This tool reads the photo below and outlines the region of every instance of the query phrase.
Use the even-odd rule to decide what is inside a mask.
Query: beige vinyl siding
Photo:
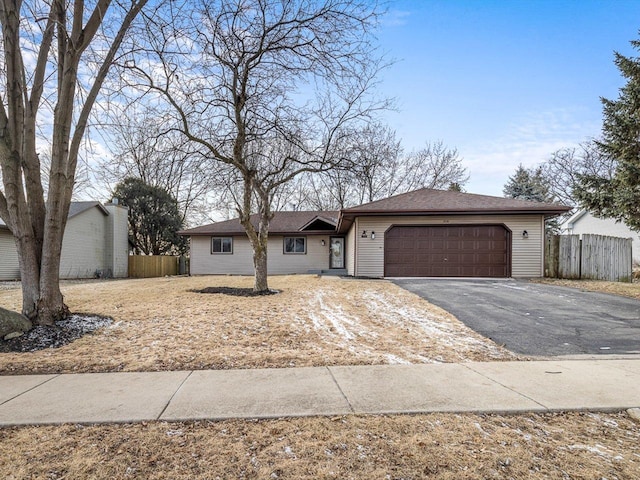
[[[16,280],[20,278],[20,274],[18,256],[13,236],[10,231],[4,229],[0,229],[0,280]]]
[[[211,254],[211,236],[191,236],[191,274],[197,275],[214,274],[254,275],[253,260],[253,251],[247,237],[241,236],[233,236],[233,254]],[[306,254],[284,254],[283,243],[283,236],[271,236],[268,241],[268,274],[279,274],[308,273],[309,271],[324,270],[329,268],[329,236],[315,236],[306,236],[306,239]],[[320,244],[324,239],[325,245]],[[291,236],[305,236],[297,234]]]
[[[107,266],[106,252],[107,248],[107,232],[108,218],[99,208],[91,208],[69,219],[65,231],[63,241],[60,268],[60,277],[64,279],[79,278],[93,278],[98,270],[105,270]]]
[[[355,275],[355,253],[356,245],[355,241],[356,231],[356,223],[354,223],[349,231],[346,236],[345,243],[345,250],[347,274],[352,276]]]
[[[351,230],[355,232],[355,275],[359,276],[380,277],[384,276],[384,233],[393,225],[445,225],[468,224],[503,224],[512,231],[512,277],[541,277],[543,270],[544,229],[544,217],[540,215],[464,215],[462,216],[421,216],[391,217],[387,216],[373,217],[358,217]],[[367,238],[362,238],[357,234],[363,230],[367,231]],[[528,233],[528,238],[523,238],[522,233],[525,229]],[[371,231],[375,232],[375,239],[370,239]]]

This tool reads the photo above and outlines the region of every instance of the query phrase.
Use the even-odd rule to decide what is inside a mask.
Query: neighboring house
[[[586,210],[579,210],[560,226],[563,233],[580,235],[585,234],[594,234],[618,237],[627,238],[632,238],[632,257],[634,262],[640,263],[640,233],[632,230],[625,224],[610,218],[599,218],[594,216]]]
[[[354,276],[371,277],[513,277],[539,277],[543,275],[544,231],[544,218],[567,212],[569,207],[506,198],[428,189],[422,189],[336,212],[276,212],[269,228],[268,269],[270,274],[305,273],[332,270]],[[179,233],[191,239],[191,274],[253,274],[251,245],[238,219],[193,228]]]
[[[128,208],[112,204],[103,205],[95,201],[87,202],[72,202],[70,208],[62,246],[60,272],[60,277],[64,279],[104,277],[128,277]],[[6,225],[0,221],[0,280],[18,280],[20,276],[17,251],[12,234]]]

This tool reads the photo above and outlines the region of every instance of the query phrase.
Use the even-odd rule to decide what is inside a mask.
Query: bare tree
[[[207,207],[206,201],[210,191],[220,187],[217,181],[222,175],[216,162],[207,161],[180,132],[173,130],[166,131],[165,121],[161,116],[144,112],[119,116],[109,129],[111,136],[110,150],[114,153],[113,158],[101,162],[99,176],[108,182],[108,189],[127,178],[134,177],[153,187],[159,187],[170,193],[178,202],[183,223],[187,225],[200,224]]]
[[[336,154],[341,157],[340,167],[318,174],[311,174],[300,187],[308,191],[307,202],[313,209],[342,209],[384,198],[420,188],[446,189],[453,185],[461,187],[468,181],[468,176],[456,149],[449,149],[440,141],[433,143],[427,143],[423,149],[407,154],[403,153],[400,141],[396,139],[395,132],[388,127],[375,123],[353,131],[344,136]]]
[[[610,180],[614,177],[616,166],[616,161],[603,154],[594,141],[588,141],[581,144],[576,148],[564,148],[553,153],[550,159],[540,165],[541,171],[550,192],[560,203],[570,206],[574,206],[578,203],[573,191],[579,183],[579,179],[581,175],[600,177]]]
[[[59,287],[59,269],[62,240],[73,190],[80,146],[88,124],[90,114],[107,74],[131,24],[147,0],[135,0],[124,5],[112,5],[110,0],[96,0],[90,7],[82,0],[75,0],[69,3],[59,0],[26,2],[10,0],[0,0],[0,25],[2,29],[2,46],[0,120],[0,165],[3,189],[0,193],[0,216],[12,231],[17,246],[22,283],[23,313],[38,324],[49,325],[69,314]],[[45,191],[38,151],[37,132],[47,137],[50,160],[47,187]]]
[[[203,2],[187,11],[170,10],[167,22],[158,27],[159,15],[153,17],[153,36],[148,39],[150,47],[148,60],[129,66],[148,91],[159,93],[176,113],[176,128],[198,148],[202,155],[231,167],[230,183],[241,187],[231,190],[240,220],[252,245],[256,291],[267,291],[267,241],[274,197],[277,191],[301,173],[330,170],[336,158],[329,153],[350,125],[368,117],[374,110],[385,107],[388,102],[375,100],[369,95],[381,65],[372,42],[371,29],[378,17],[370,2],[354,0],[249,0],[240,2],[233,0],[218,0],[211,2]]]

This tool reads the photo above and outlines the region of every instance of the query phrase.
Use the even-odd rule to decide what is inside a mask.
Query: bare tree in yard
[[[372,42],[371,33],[378,16],[370,2],[353,0],[216,0],[189,6],[189,11],[171,11],[167,23],[158,27],[159,17],[154,15],[154,33],[148,40],[150,46],[148,61],[131,66],[131,81],[144,84],[148,92],[158,92],[176,113],[176,128],[198,148],[202,155],[229,166],[240,187],[234,196],[238,215],[252,246],[256,291],[267,291],[267,242],[274,194],[294,178],[306,172],[326,171],[334,166],[333,147],[350,126],[367,119],[375,110],[386,106],[386,101],[376,101],[369,94],[381,65]],[[257,213],[257,220],[252,221],[252,213]]]
[[[574,206],[578,203],[573,192],[580,183],[580,176],[588,176],[601,177],[611,181],[615,173],[616,167],[616,161],[605,155],[598,147],[596,141],[592,140],[581,144],[576,148],[564,148],[553,153],[550,159],[540,165],[542,174],[545,179],[550,191],[560,203],[570,206]]]
[[[133,113],[131,106],[127,114],[118,117],[110,129],[112,141],[110,148],[114,154],[113,158],[102,162],[100,168],[101,176],[111,184],[121,182],[127,178],[134,177],[153,187],[158,187],[170,193],[178,202],[183,224],[200,224],[205,217],[207,195],[213,188],[220,187],[217,183],[217,165],[213,162],[204,161],[201,155],[181,133],[176,131],[167,131],[161,115],[146,113]]]
[[[0,167],[2,174],[2,190],[0,194],[0,215],[13,233],[18,251],[23,293],[23,313],[37,324],[49,325],[69,314],[59,287],[59,269],[62,240],[73,190],[80,146],[87,127],[90,114],[106,76],[131,24],[147,0],[135,0],[125,5],[112,5],[110,0],[98,0],[88,6],[81,0],[69,3],[60,0],[23,2],[19,0],[0,0],[0,24],[2,31],[2,56],[0,75]],[[50,160],[45,191],[38,150],[38,132],[46,134]]]
[[[396,140],[395,132],[388,127],[377,124],[370,124],[356,131],[352,131],[343,138],[340,154],[344,159],[341,167],[322,173],[310,176],[305,187],[310,190],[309,201],[313,208],[324,209],[340,209],[362,204],[420,188],[445,189],[456,183],[461,188],[468,180],[468,176],[456,149],[449,149],[441,142],[427,143],[423,149],[406,154],[403,153],[400,141]]]

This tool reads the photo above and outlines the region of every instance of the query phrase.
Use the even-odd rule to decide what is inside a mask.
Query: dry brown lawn
[[[0,429],[0,476],[4,479],[307,479],[539,479],[632,480],[640,478],[640,427],[625,414],[568,413],[564,414],[528,414],[513,416],[444,415],[308,418],[274,420],[179,423],[152,423],[128,425],[27,427]]]
[[[589,291],[613,294],[624,296],[632,298],[640,299],[640,281],[637,280],[632,283],[588,280],[576,280],[554,279],[545,278],[537,280],[539,282],[549,284],[569,287]]]
[[[16,427],[0,429],[0,478],[7,479],[406,479],[552,479],[627,480],[640,478],[640,427],[623,412],[614,414],[577,413],[511,416],[446,414],[279,419],[275,420],[171,423],[157,422],[121,425]],[[514,355],[471,331],[446,312],[388,282],[291,276],[271,278],[271,287],[282,290],[282,294],[250,298],[192,293],[188,290],[213,286],[250,287],[253,279],[240,277],[205,277],[64,283],[65,298],[73,311],[113,316],[115,324],[58,349],[22,354],[0,354],[0,373],[237,368],[512,359]],[[15,289],[0,290],[0,305],[18,310],[21,292]]]
[[[0,373],[34,373],[134,371],[249,368],[404,363],[455,362],[467,360],[512,360],[518,357],[469,329],[452,315],[391,283],[379,280],[350,280],[302,275],[271,277],[270,286],[282,292],[275,295],[251,297],[196,293],[189,290],[215,286],[246,288],[252,286],[253,278],[232,276],[179,277],[152,279],[65,283],[62,289],[71,311],[111,316],[114,324],[63,347],[28,353],[0,353]],[[21,302],[20,289],[0,290],[0,305],[18,310]]]

